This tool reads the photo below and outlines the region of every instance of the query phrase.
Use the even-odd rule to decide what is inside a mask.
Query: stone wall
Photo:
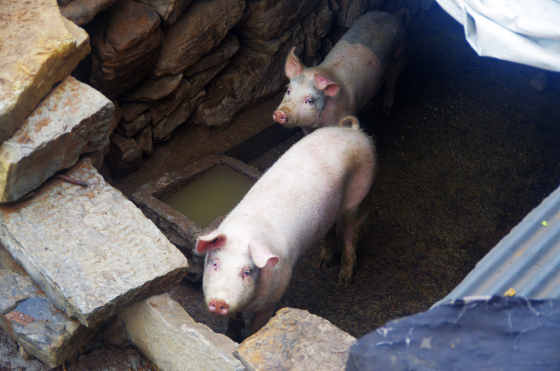
[[[205,127],[217,127],[228,125],[241,110],[254,106],[278,92],[285,82],[284,65],[288,52],[295,46],[307,65],[318,64],[333,46],[327,36],[334,27],[348,27],[369,9],[380,9],[384,0],[141,0],[100,0],[93,2],[81,0],[58,0],[62,14],[84,28],[90,34],[92,51],[76,70],[74,76],[98,90],[119,106],[122,112],[116,131],[111,137],[111,149],[107,159],[114,177],[124,176],[138,167],[144,154],[149,155],[153,149],[153,144],[168,140],[176,128],[183,123]]]

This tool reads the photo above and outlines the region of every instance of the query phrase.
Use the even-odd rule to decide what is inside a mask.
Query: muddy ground
[[[430,11],[421,11],[408,27],[409,62],[398,83],[394,108],[389,115],[382,113],[382,95],[375,97],[360,113],[359,118],[366,131],[376,139],[380,165],[372,210],[366,222],[358,249],[358,264],[352,286],[347,289],[337,287],[338,261],[329,269],[317,269],[318,247],[307,253],[298,263],[289,288],[277,306],[303,309],[327,319],[357,338],[393,319],[426,310],[453,289],[491,248],[560,184],[560,79],[557,74],[552,75],[549,88],[543,92],[533,90],[529,82],[539,69],[504,61],[478,57],[464,39],[463,28],[435,3]],[[228,129],[206,132],[183,128],[167,143],[160,145],[139,171],[112,183],[128,196],[144,183],[210,153],[221,153],[271,124],[270,114],[281,97],[273,100],[245,113]],[[225,323],[209,315],[203,306],[201,285],[183,282],[170,289],[171,295],[182,304],[195,320],[206,323],[221,333],[225,330]],[[79,364],[67,365],[66,370],[101,369],[93,364],[114,365],[107,352],[122,357],[128,350],[102,348],[88,356],[92,367],[78,369]],[[301,134],[297,133],[291,139],[250,163],[264,171]],[[207,146],[189,146],[194,140],[204,140]]]

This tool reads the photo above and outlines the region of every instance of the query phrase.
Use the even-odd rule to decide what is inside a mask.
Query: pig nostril
[[[226,315],[229,311],[229,306],[224,300],[220,299],[213,299],[208,303],[208,307],[209,311],[217,315]]]

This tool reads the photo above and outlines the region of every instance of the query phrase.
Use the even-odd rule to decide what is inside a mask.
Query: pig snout
[[[276,110],[275,112],[274,110],[273,117],[274,121],[279,123],[282,124],[286,124],[288,120],[288,117],[284,111],[280,110]]]
[[[214,314],[224,316],[222,315],[227,315],[229,311],[229,306],[224,300],[220,299],[211,299],[208,305],[209,310],[214,313]]]

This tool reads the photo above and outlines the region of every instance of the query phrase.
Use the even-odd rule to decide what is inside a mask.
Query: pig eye
[[[210,265],[214,270],[218,270],[220,264],[219,259],[213,259],[210,261]]]
[[[248,277],[250,275],[251,271],[249,268],[245,268],[244,270],[243,268],[242,277]]]
[[[314,104],[314,98],[310,97],[307,97],[305,101],[305,103],[312,105]]]
[[[291,94],[290,93],[290,88],[288,88],[286,94],[287,95]]]

